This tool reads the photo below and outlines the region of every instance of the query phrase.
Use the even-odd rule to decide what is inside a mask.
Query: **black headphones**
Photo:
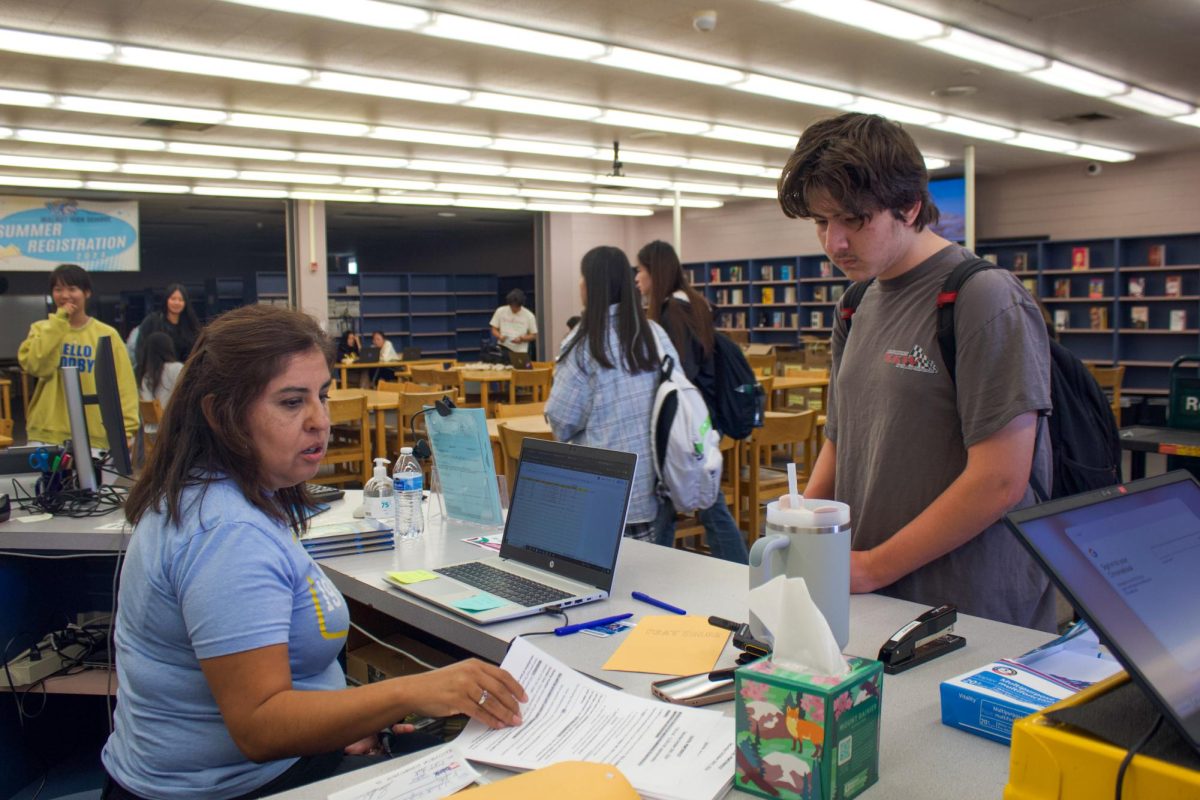
[[[410,429],[414,443],[413,456],[420,460],[431,458],[432,452],[426,438],[418,439],[415,430],[415,422],[418,417],[431,411],[435,411],[442,417],[450,416],[456,405],[448,396],[443,396],[443,398],[436,400],[432,408],[425,408],[410,418]]]

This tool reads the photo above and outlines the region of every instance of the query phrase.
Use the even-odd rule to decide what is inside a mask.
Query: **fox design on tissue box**
[[[793,672],[765,660],[738,669],[736,702],[737,744],[735,756],[737,787],[754,794],[784,800],[832,800],[852,797],[877,781],[879,716],[882,673],[880,662],[850,657],[851,672],[842,678]]]

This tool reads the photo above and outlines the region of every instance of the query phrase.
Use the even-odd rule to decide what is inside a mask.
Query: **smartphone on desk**
[[[731,674],[727,679],[711,680],[709,672],[694,675],[671,678],[651,683],[652,693],[658,698],[667,702],[693,706],[699,706],[732,700],[734,696],[734,680]]]

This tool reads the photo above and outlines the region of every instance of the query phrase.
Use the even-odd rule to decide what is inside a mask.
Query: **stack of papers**
[[[519,637],[514,640],[502,665],[525,689],[530,701],[522,706],[523,725],[494,731],[473,719],[455,742],[467,759],[508,769],[529,770],[568,760],[610,764],[618,768],[642,797],[654,800],[709,800],[721,796],[731,784],[734,772],[734,719],[720,713],[629,696],[589,680]]]
[[[301,544],[310,555],[314,559],[394,549],[392,528],[382,521],[370,518],[365,518],[310,527],[300,540]]]

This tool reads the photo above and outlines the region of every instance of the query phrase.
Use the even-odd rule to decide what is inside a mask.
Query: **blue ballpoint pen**
[[[656,599],[638,591],[633,591],[631,596],[637,600],[653,605],[673,613],[681,615],[686,615],[687,611]]]
[[[627,619],[633,617],[631,612],[612,616],[560,627],[554,629],[554,633],[558,636],[565,636],[586,629],[600,627]]]

